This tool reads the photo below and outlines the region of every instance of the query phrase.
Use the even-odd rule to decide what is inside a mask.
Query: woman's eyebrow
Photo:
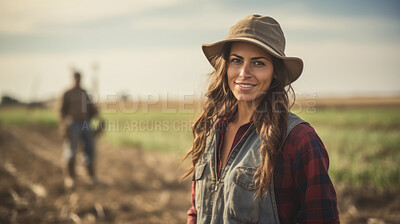
[[[243,57],[236,54],[231,54],[231,56],[232,56],[239,57],[237,58],[243,59]]]
[[[255,60],[264,59],[268,61],[269,61],[271,60],[265,57],[261,56],[259,57],[255,57],[251,58],[251,60]],[[231,56],[234,56],[238,58],[243,59],[243,57],[236,54],[231,54]]]
[[[268,61],[270,61],[268,58],[264,57],[260,56],[262,57],[255,57],[251,58],[251,60],[255,60],[264,59]]]

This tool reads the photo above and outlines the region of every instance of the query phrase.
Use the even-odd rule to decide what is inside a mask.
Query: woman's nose
[[[247,78],[247,77],[251,76],[251,71],[248,64],[246,63],[244,63],[240,71],[240,72],[239,76],[243,78]]]

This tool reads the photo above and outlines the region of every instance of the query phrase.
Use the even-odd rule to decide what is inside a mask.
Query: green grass
[[[156,111],[158,112],[138,113],[118,113],[104,114],[103,116],[106,121],[107,127],[106,139],[116,145],[123,146],[132,146],[149,150],[171,153],[175,153],[182,155],[191,145],[192,141],[191,126],[194,119],[194,114],[186,113],[163,113]]]
[[[350,183],[358,187],[367,185],[372,186],[378,189],[383,189],[387,187],[400,188],[400,108],[342,108],[340,109],[330,108],[324,109],[317,109],[315,113],[311,113],[303,112],[298,114],[315,128],[327,149],[330,157],[330,174],[334,182],[339,182]]]
[[[301,111],[296,113],[304,119],[314,125],[320,126],[340,128],[347,128],[352,126],[365,129],[377,129],[382,130],[395,129],[399,130],[400,124],[400,108],[322,108],[317,108],[313,111],[309,112],[306,110]]]
[[[151,112],[134,112],[124,113],[120,112],[116,113],[106,112],[100,116],[105,120],[107,126],[104,135],[105,140],[117,146],[131,146],[147,150],[170,153],[175,153],[182,155],[191,145],[192,141],[191,126],[195,116],[193,113],[163,113],[156,110]],[[11,125],[20,126],[36,124],[57,127],[58,125],[58,118],[57,111],[50,109],[37,109],[29,110],[24,107],[2,107],[0,110],[0,124],[5,125]],[[93,125],[98,126],[98,120],[94,120]]]
[[[48,109],[28,109],[24,107],[2,107],[0,110],[0,124],[9,125],[24,126],[22,125],[36,124],[50,126],[54,126],[54,127],[58,126],[58,118],[56,112],[52,110]]]
[[[330,175],[335,183],[340,182],[357,186],[369,185],[378,189],[393,188],[400,188],[400,108],[316,108],[315,112],[306,110],[296,113],[312,125],[316,130],[327,149],[330,157]],[[195,117],[194,113],[162,113],[157,110],[144,113],[139,112],[131,113],[103,113],[102,117],[106,120],[107,127],[103,139],[117,146],[123,146],[136,147],[141,149],[182,155],[190,146],[192,142],[191,125]],[[57,126],[57,113],[53,110],[28,110],[20,108],[0,108],[0,124],[21,126],[29,124],[35,124]]]

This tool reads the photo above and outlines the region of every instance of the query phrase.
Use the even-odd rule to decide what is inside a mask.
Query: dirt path
[[[55,128],[39,126],[19,127],[5,127],[0,125],[0,223],[150,223],[186,223],[186,211],[190,205],[190,181],[179,182],[178,178],[183,171],[179,167],[179,158],[175,156],[145,152],[131,148],[120,148],[111,146],[101,140],[97,143],[98,149],[98,176],[102,183],[94,186],[90,184],[80,160],[77,161],[78,184],[74,190],[64,189],[61,159],[61,140]],[[366,223],[371,224],[394,223],[400,223],[400,191],[396,190],[381,192],[377,192],[369,189],[355,190],[345,185],[338,185],[337,190],[342,223]]]
[[[190,207],[190,182],[181,183],[176,179],[183,170],[178,170],[179,158],[167,155],[161,155],[153,153],[144,153],[137,149],[111,147],[102,141],[98,142],[98,176],[102,183],[94,186],[90,184],[82,165],[77,166],[78,182],[75,190],[65,190],[63,183],[63,177],[61,159],[61,141],[56,130],[51,128],[39,127],[18,128],[0,127],[0,223],[153,223],[184,223],[186,219],[185,212]]]

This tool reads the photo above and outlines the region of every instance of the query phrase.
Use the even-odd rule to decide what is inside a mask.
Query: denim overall
[[[197,164],[195,168],[196,192],[195,199],[195,204],[197,211],[197,224],[207,223],[220,224],[227,223],[231,224],[242,223],[250,224],[257,223],[267,224],[272,223],[280,224],[276,204],[273,181],[271,182],[268,192],[261,200],[255,196],[255,192],[256,188],[254,178],[254,173],[261,163],[261,157],[259,151],[261,140],[255,130],[254,126],[252,125],[240,140],[231,153],[225,166],[222,170],[219,177],[217,175],[217,147],[220,137],[217,131],[210,137],[211,139],[206,146],[206,150]],[[287,126],[287,132],[285,139],[293,128],[304,121],[295,115],[290,113]]]

